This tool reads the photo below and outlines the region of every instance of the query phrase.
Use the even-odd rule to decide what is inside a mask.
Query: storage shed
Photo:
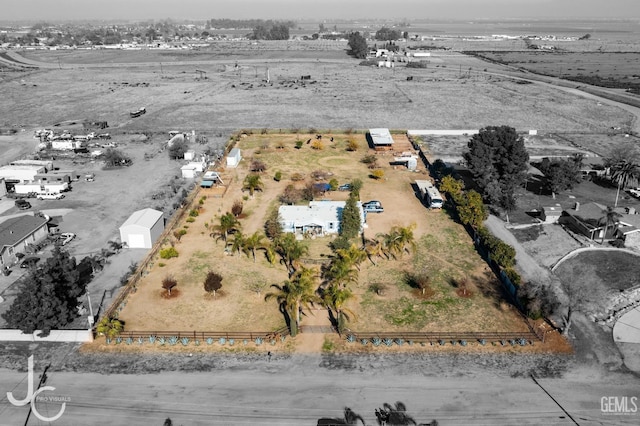
[[[234,167],[234,168],[238,166],[241,159],[241,152],[239,148],[233,148],[229,153],[227,157],[227,166],[230,167]]]
[[[129,248],[143,248],[150,249],[159,236],[162,234],[164,227],[163,213],[159,211],[149,208],[134,212],[120,227],[120,235],[122,243],[126,243]]]
[[[182,165],[181,170],[182,178],[185,178],[190,179],[195,178],[196,174],[197,174],[196,167],[191,164],[188,164],[183,166]]]

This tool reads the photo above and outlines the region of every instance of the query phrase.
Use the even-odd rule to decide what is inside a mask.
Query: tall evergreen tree
[[[468,144],[469,150],[463,155],[472,174],[484,197],[491,203],[505,209],[510,210],[515,207],[515,190],[524,183],[528,166],[529,156],[525,148],[523,138],[517,134],[514,128],[506,126],[488,126],[472,137]]]
[[[366,39],[358,32],[351,32],[348,37],[348,45],[350,49],[350,54],[356,58],[362,59],[366,58],[368,52],[368,48]]]
[[[86,282],[80,279],[75,260],[59,247],[55,247],[53,254],[40,269],[32,269],[23,281],[18,295],[3,317],[10,328],[17,328],[26,333],[32,333],[36,330],[42,330],[42,335],[47,336],[52,329],[66,325],[75,319],[78,315],[77,307],[79,298],[86,292]]]
[[[340,227],[340,234],[346,238],[351,239],[356,237],[360,233],[361,225],[362,225],[361,220],[360,212],[357,205],[357,199],[351,193],[346,202],[342,212]]]

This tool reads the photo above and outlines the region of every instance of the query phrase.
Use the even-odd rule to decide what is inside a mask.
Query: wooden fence
[[[252,341],[257,338],[268,339],[277,339],[283,336],[290,336],[288,328],[284,327],[275,331],[251,331],[247,332],[233,331],[143,331],[124,331],[119,334],[120,338],[125,339],[130,338],[134,339],[143,338],[147,338],[151,336],[168,338],[175,337],[179,339],[186,338],[203,341],[209,338],[216,339],[224,338],[228,340],[230,339],[241,340],[246,339]]]

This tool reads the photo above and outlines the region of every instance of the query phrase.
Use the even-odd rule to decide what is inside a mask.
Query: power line
[[[565,409],[542,385],[537,381],[533,374],[529,375],[534,382],[534,383],[542,389],[557,406],[567,415],[569,419],[571,419],[576,426],[579,426],[579,424]]]

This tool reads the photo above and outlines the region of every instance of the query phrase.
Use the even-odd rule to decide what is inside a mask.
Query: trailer
[[[146,109],[144,106],[136,111],[132,112],[130,112],[130,117],[132,118],[136,118],[146,113]]]
[[[423,201],[428,207],[432,209],[437,208],[442,208],[444,201],[440,193],[431,181],[425,180],[416,180],[415,183],[418,188],[420,194]]]

